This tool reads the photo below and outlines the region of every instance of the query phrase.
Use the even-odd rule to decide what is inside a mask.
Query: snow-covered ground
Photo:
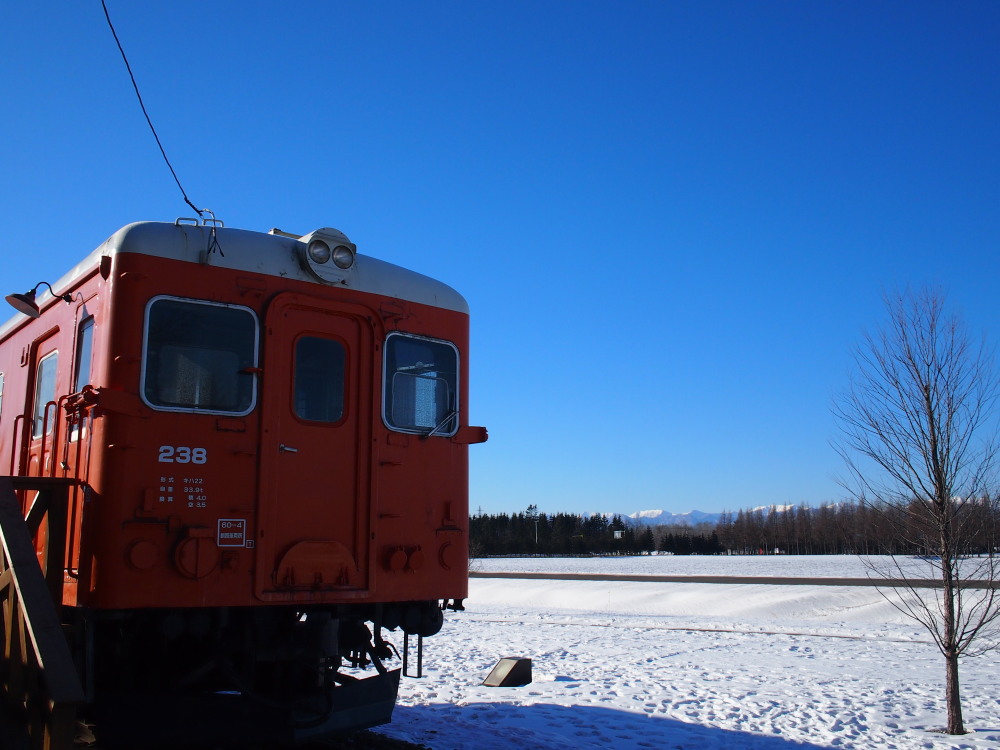
[[[869,587],[524,581],[473,578],[465,613],[449,613],[442,633],[425,641],[424,679],[403,679],[393,723],[377,731],[439,750],[633,748],[788,750],[795,748],[1000,748],[1000,653],[962,662],[963,706],[969,734],[954,739],[938,732],[945,722],[942,658],[927,634]],[[865,577],[865,567],[854,557],[643,557],[599,559],[500,559],[473,561],[480,571],[598,572],[620,574]],[[488,688],[481,684],[500,657],[532,658],[534,682],[520,688]]]

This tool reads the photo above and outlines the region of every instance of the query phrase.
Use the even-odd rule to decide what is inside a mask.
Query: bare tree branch
[[[964,734],[959,686],[958,657],[980,655],[1000,646],[1000,595],[994,586],[972,589],[962,583],[974,580],[1000,584],[997,536],[997,459],[996,405],[1000,389],[991,353],[983,344],[973,345],[960,318],[946,314],[942,295],[927,290],[885,297],[889,322],[876,333],[867,335],[855,353],[856,374],[849,387],[833,406],[842,434],[835,447],[844,460],[850,479],[842,484],[860,504],[872,510],[891,533],[888,549],[912,549],[916,554],[906,557],[895,555],[864,559],[872,576],[912,582],[931,574],[942,582],[938,590],[909,585],[898,595],[884,598],[929,631],[945,659],[949,734]]]

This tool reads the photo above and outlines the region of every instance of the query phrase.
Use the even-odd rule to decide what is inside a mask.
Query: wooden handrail
[[[0,477],[0,596],[0,622],[4,636],[3,652],[0,661],[0,690],[7,702],[26,722],[33,747],[43,750],[62,750],[72,747],[77,713],[84,702],[84,693],[64,633],[57,607],[61,607],[62,581],[65,563],[66,508],[69,489],[76,480],[50,477]],[[42,515],[48,514],[48,539],[45,552],[46,570],[44,574],[38,561],[33,536],[14,490],[34,490],[38,493],[29,513],[36,532]]]

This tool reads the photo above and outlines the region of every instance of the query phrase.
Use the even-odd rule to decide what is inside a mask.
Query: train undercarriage
[[[387,668],[384,663],[400,656],[395,646],[383,638],[383,629],[400,629],[418,639],[438,633],[443,618],[438,601],[383,605],[349,605],[297,609],[281,607],[158,609],[115,612],[73,610],[71,649],[81,671],[88,708],[102,746],[123,747],[150,726],[157,727],[157,742],[165,746],[236,745],[257,742],[288,744],[318,739],[390,722],[401,671]]]

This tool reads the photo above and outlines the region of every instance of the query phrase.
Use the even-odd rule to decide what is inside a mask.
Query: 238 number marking
[[[197,464],[203,464],[207,463],[207,449],[195,447],[163,445],[159,449],[159,454],[158,461],[162,463],[177,463],[184,464],[188,463]]]

